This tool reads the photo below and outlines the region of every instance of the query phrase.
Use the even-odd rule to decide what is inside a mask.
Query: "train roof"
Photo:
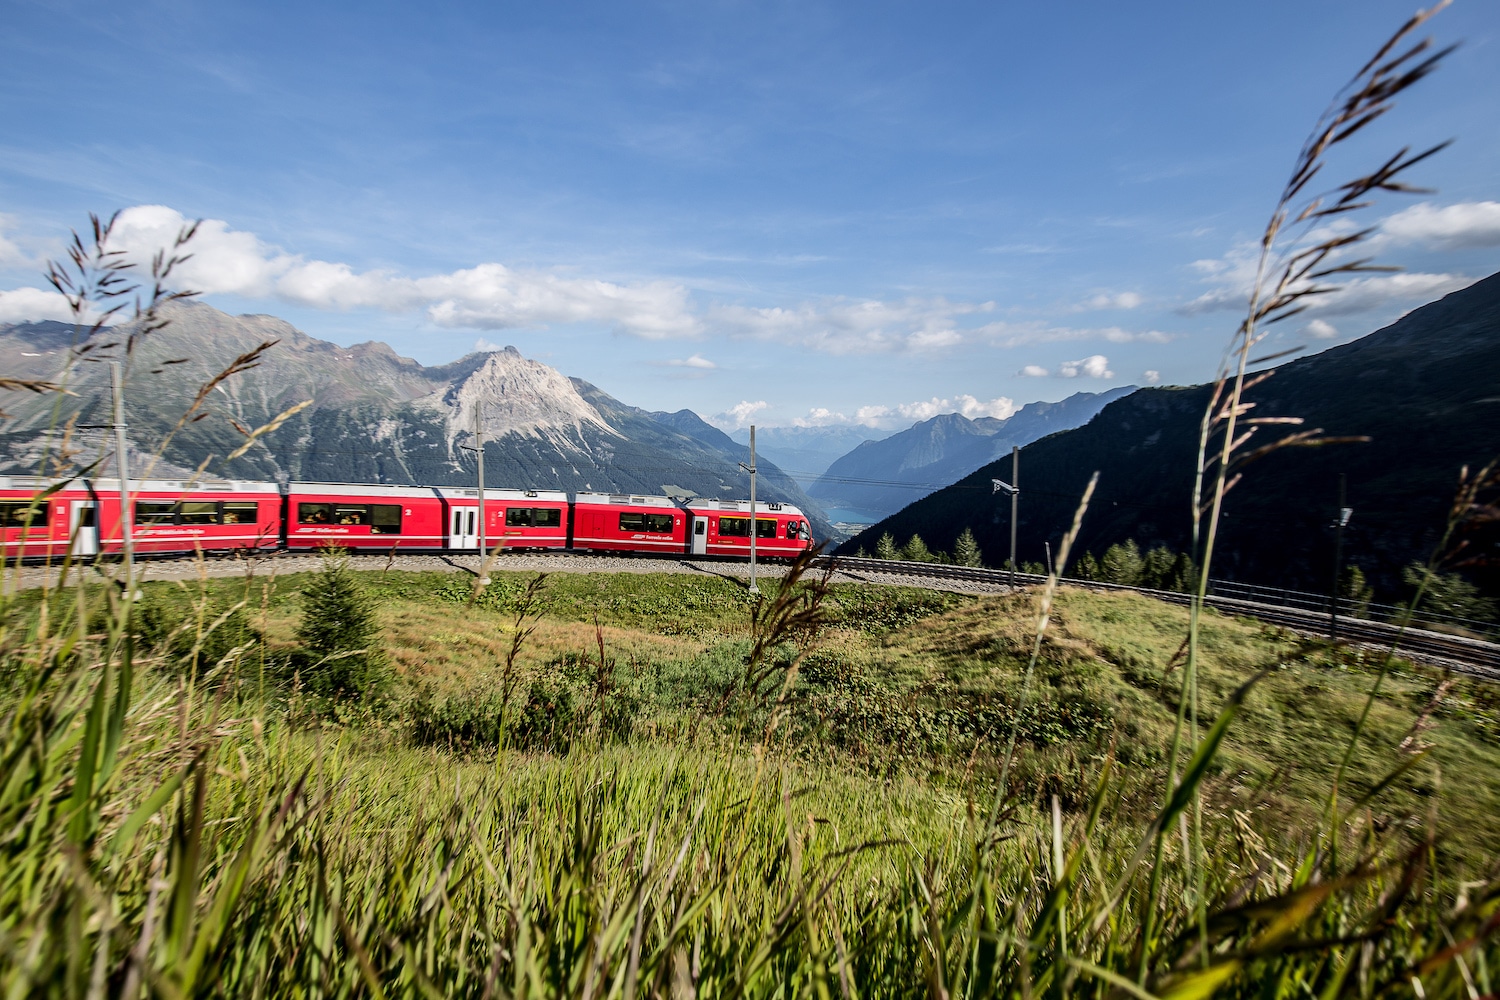
[[[696,498],[686,502],[685,506],[695,511],[708,512],[736,511],[748,514],[751,508],[750,500],[727,500],[703,498]],[[791,504],[756,500],[755,509],[756,514],[769,513],[794,516],[805,516],[799,508]]]
[[[679,509],[681,505],[669,497],[656,495],[631,494],[592,492],[580,492],[575,495],[577,504],[592,505],[618,505],[656,507]]]
[[[433,498],[439,495],[436,488],[404,485],[292,482],[287,485],[287,492],[291,494],[354,497],[420,497]]]
[[[204,479],[169,480],[163,479],[130,479],[129,484],[132,495],[144,492],[198,492],[279,493],[280,487],[274,482]],[[62,484],[62,488],[92,488],[95,492],[118,493],[120,482],[116,478],[71,479],[46,478],[33,476],[0,476],[0,489],[44,490]]]
[[[568,503],[569,496],[567,492],[552,490],[524,490],[505,488],[491,488],[487,487],[484,492],[486,501],[494,500],[507,501],[536,501],[562,503]],[[478,488],[436,487],[436,491],[445,498],[477,501],[479,493]]]

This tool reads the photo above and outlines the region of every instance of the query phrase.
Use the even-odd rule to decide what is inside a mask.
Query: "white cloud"
[[[844,413],[833,411],[824,407],[815,407],[810,409],[806,416],[792,419],[792,427],[821,427],[846,425],[852,422]]]
[[[672,359],[665,362],[666,365],[673,367],[682,367],[703,370],[713,370],[718,368],[717,364],[696,353],[685,359]]]
[[[1454,204],[1440,208],[1425,202],[1407,208],[1383,220],[1380,235],[1396,245],[1418,244],[1439,250],[1460,250],[1500,246],[1500,202],[1485,201]]]
[[[37,266],[40,262],[26,253],[15,243],[5,236],[5,231],[13,226],[13,217],[0,213],[0,268],[13,267],[26,268],[30,269]]]
[[[73,317],[63,296],[54,291],[28,287],[23,287],[0,292],[0,322],[8,323],[47,320],[70,321]]]
[[[192,256],[175,273],[178,285],[208,294],[233,294],[253,298],[275,297],[304,306],[331,309],[369,308],[392,312],[425,310],[430,320],[440,326],[490,330],[578,322],[606,323],[633,335],[651,339],[695,335],[700,329],[684,286],[664,281],[622,284],[543,271],[517,271],[495,262],[447,273],[411,278],[380,270],[357,272],[346,263],[304,259],[264,243],[252,233],[232,230],[221,220],[205,220],[186,249]],[[111,244],[142,265],[162,246],[169,246],[187,219],[166,206],[136,206],[122,212]]]
[[[1332,324],[1320,319],[1314,319],[1303,328],[1309,336],[1316,339],[1331,339],[1339,336],[1339,331]]]
[[[1023,377],[1042,377],[1075,378],[1079,377],[1103,379],[1113,379],[1116,373],[1109,369],[1108,357],[1096,354],[1081,359],[1060,362],[1055,372],[1036,364],[1025,365],[1017,374]],[[1146,374],[1148,383],[1153,375],[1159,379],[1159,373],[1148,371]]]
[[[996,347],[1009,348],[1047,343],[1103,340],[1112,343],[1146,343],[1165,344],[1173,339],[1171,335],[1157,330],[1134,332],[1116,326],[1097,328],[1076,328],[1051,325],[1041,321],[1020,322],[998,321],[977,328],[972,334],[977,338],[983,338]]]
[[[1080,311],[1092,311],[1112,309],[1131,310],[1140,306],[1144,300],[1140,294],[1132,291],[1127,291],[1114,294],[1103,292],[1097,294],[1084,301],[1076,308]]]
[[[1306,313],[1313,315],[1345,315],[1363,312],[1393,303],[1426,302],[1466,287],[1476,280],[1463,275],[1404,272],[1346,282],[1337,292],[1317,297]]]
[[[1150,385],[1158,385],[1161,381],[1161,373],[1157,370],[1152,370],[1148,369],[1143,372],[1142,379],[1145,384]]]
[[[709,422],[725,429],[738,429],[748,426],[755,414],[768,408],[770,404],[765,400],[755,401],[744,400],[722,413],[716,414],[708,419]]]
[[[1108,369],[1108,360],[1105,356],[1096,354],[1074,361],[1065,361],[1060,363],[1056,373],[1058,377],[1067,378],[1083,377],[1105,379],[1114,378],[1114,373]]]
[[[953,303],[943,299],[911,299],[895,302],[830,298],[793,307],[758,308],[735,305],[716,306],[705,317],[710,326],[742,337],[793,344],[834,355],[932,351],[960,344],[967,336],[956,327],[959,317],[993,310],[994,303]]]

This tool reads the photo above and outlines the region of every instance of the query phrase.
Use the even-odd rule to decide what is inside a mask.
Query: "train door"
[[[75,500],[70,502],[70,517],[69,526],[72,549],[72,555],[76,557],[93,556],[99,554],[98,503],[93,500]]]
[[[691,553],[695,555],[704,555],[707,551],[707,527],[708,521],[707,517],[694,515],[691,538]]]
[[[453,506],[450,511],[451,527],[449,542],[450,549],[478,549],[478,506]]]

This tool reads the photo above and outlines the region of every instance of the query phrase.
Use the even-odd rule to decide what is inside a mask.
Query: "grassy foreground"
[[[840,585],[822,600],[826,626],[784,633],[746,677],[757,633],[742,586],[710,576],[554,575],[539,590],[539,621],[507,669],[527,577],[501,572],[474,607],[459,575],[367,573],[360,583],[377,601],[388,684],[353,705],[307,694],[298,641],[302,579],[150,584],[129,622],[107,587],[24,594],[7,604],[0,647],[4,689],[0,830],[0,986],[8,996],[708,996],[1373,995],[1480,996],[1491,992],[1500,909],[1500,699],[1494,689],[1400,665],[1382,677],[1335,802],[1329,788],[1378,676],[1376,658],[1328,648],[1255,623],[1208,617],[1198,685],[1206,719],[1227,710],[1169,789],[1166,750],[1176,712],[1185,612],[1132,595],[1062,591],[1029,687],[1022,689],[1036,626],[1034,601]],[[1191,792],[1201,794],[1207,854],[1184,850]],[[1019,735],[1015,760],[998,788],[1010,734]]]

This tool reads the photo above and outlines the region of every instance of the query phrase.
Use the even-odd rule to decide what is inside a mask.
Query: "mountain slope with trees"
[[[1273,376],[1247,393],[1257,416],[1297,416],[1329,435],[1365,435],[1370,442],[1281,451],[1247,467],[1245,478],[1227,497],[1213,576],[1320,591],[1328,589],[1333,573],[1333,530],[1340,473],[1347,476],[1347,505],[1355,511],[1344,536],[1344,556],[1387,596],[1402,588],[1402,569],[1431,553],[1442,534],[1462,468],[1478,468],[1500,455],[1500,274],[1413,311],[1384,329],[1317,355],[1281,365]],[[1201,416],[1212,389],[1200,386],[1142,389],[1109,405],[1089,425],[1035,441],[1021,452],[1019,560],[1042,563],[1048,540],[1055,548],[1093,471],[1102,475],[1080,537],[1078,550],[1099,552],[1133,537],[1143,550],[1159,544],[1181,552],[1190,546],[1189,508]],[[971,528],[989,564],[1000,565],[1008,553],[1010,502],[1004,494],[992,494],[990,479],[1011,477],[1007,457],[900,511],[846,543],[839,551],[872,550],[884,533],[900,540],[919,533],[934,549],[949,549],[963,528]],[[1479,578],[1494,587],[1493,570],[1479,570]],[[1270,441],[1280,428],[1269,427],[1257,439]]]

